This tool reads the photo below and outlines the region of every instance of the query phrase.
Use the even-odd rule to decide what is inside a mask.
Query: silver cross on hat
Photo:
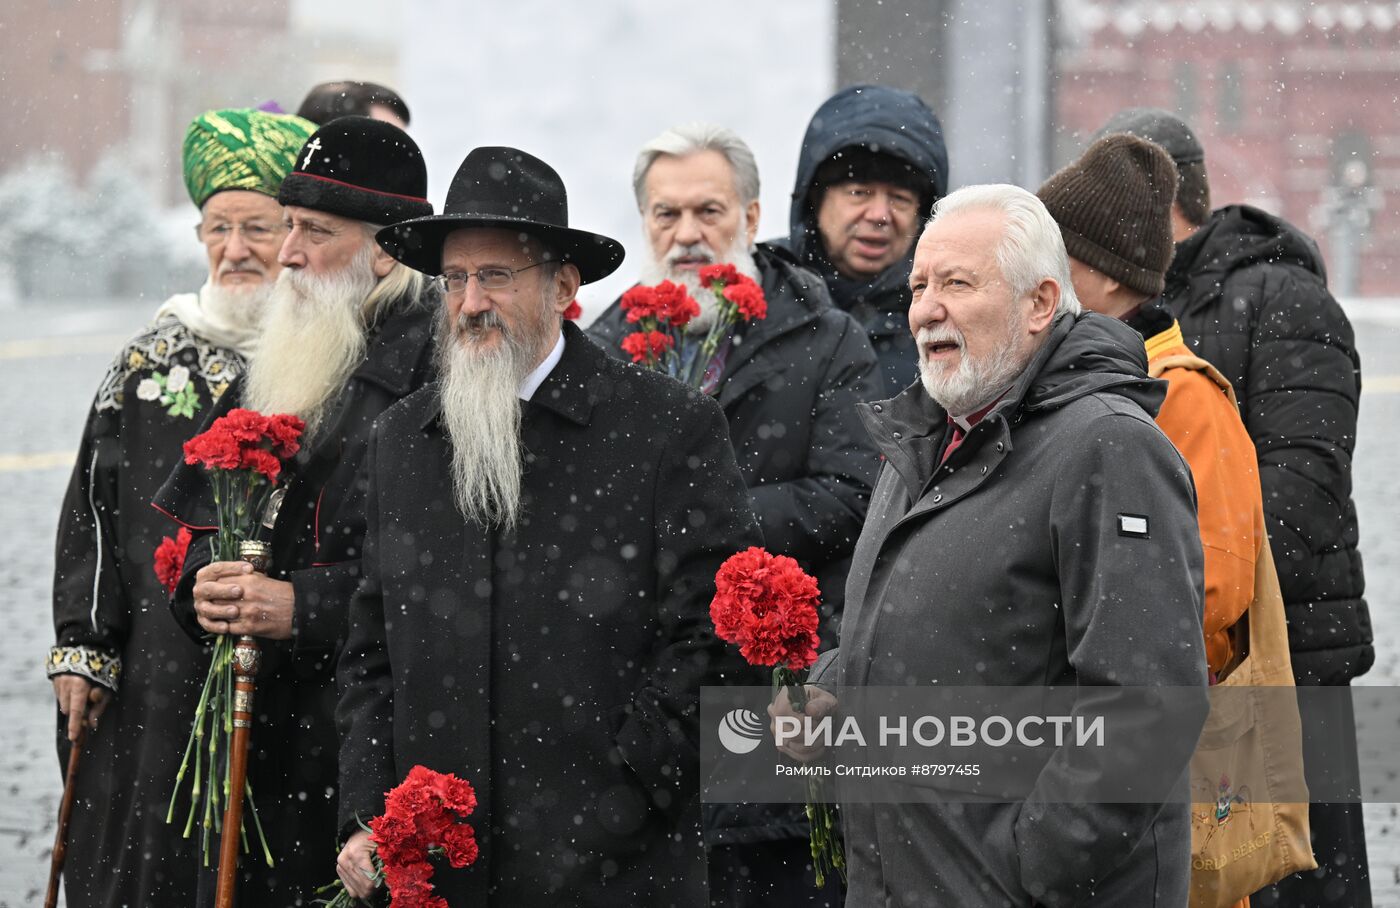
[[[305,169],[310,163],[315,152],[321,149],[321,145],[319,137],[314,137],[306,147],[308,152],[302,163],[302,169]]]

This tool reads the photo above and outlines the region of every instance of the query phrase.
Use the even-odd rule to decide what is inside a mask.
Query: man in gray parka
[[[1165,384],[1147,378],[1142,338],[1118,321],[1079,310],[1059,229],[1036,196],[1012,186],[975,186],[943,198],[917,246],[911,277],[910,327],[919,347],[921,380],[890,400],[861,406],[866,426],[886,458],[849,573],[840,648],[823,654],[812,679],[833,686],[1197,687],[1203,719],[1206,677],[1201,631],[1202,556],[1190,470],[1151,419],[1165,396]],[[1068,758],[1048,760],[1029,799],[1015,803],[843,803],[851,906],[884,905],[1185,907],[1191,867],[1188,804],[1056,803],[1046,792],[1072,790],[1085,767]],[[1184,775],[1200,725],[1148,716],[1130,746],[1150,752],[1171,780]],[[834,695],[813,686],[808,715],[836,709]],[[797,739],[781,748],[796,760],[812,760],[821,752]],[[779,696],[771,712],[787,712],[787,699]]]

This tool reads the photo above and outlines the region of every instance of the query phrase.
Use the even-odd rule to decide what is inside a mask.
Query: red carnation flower
[[[742,277],[734,265],[726,263],[703,266],[698,273],[702,285],[710,289],[716,282],[726,285],[738,282]]]
[[[269,451],[259,448],[252,448],[243,452],[240,468],[250,469],[265,477],[270,482],[276,482],[281,469],[281,461]]]
[[[700,307],[690,295],[685,285],[674,283],[668,280],[662,282],[654,288],[655,311],[658,319],[678,328],[682,327],[700,313]]]
[[[620,304],[620,308],[626,315],[626,320],[630,323],[635,323],[644,318],[657,316],[657,303],[655,289],[651,287],[638,285],[631,288],[623,294]]]
[[[427,780],[431,790],[439,798],[446,809],[465,816],[471,814],[477,806],[477,799],[471,784],[451,774],[434,773],[434,778]]]
[[[304,420],[289,414],[277,414],[267,420],[267,436],[272,442],[272,451],[277,457],[285,459],[295,455],[300,449],[300,438],[305,429]]]
[[[745,277],[739,282],[726,286],[723,291],[724,297],[734,304],[743,318],[750,321],[766,318],[766,302],[761,289],[756,283]]]
[[[578,320],[583,314],[582,309],[576,299],[571,301],[562,314],[562,319],[574,321]]]
[[[437,773],[420,765],[412,768],[402,783],[386,794],[385,813],[369,823],[374,864],[389,888],[394,907],[447,905],[433,894],[431,883],[433,867],[429,860],[431,855],[444,855],[453,868],[469,867],[480,855],[473,828],[461,821],[477,807],[477,799],[471,784],[451,774]],[[343,891],[337,898],[331,905],[349,904]]]
[[[255,411],[235,407],[217,421],[221,428],[239,443],[258,443],[267,434],[267,418]]]
[[[220,469],[231,470],[240,468],[241,458],[238,442],[221,428],[216,426],[184,443],[183,448],[186,463],[192,465],[199,464],[211,469]]]
[[[188,528],[181,527],[175,538],[164,537],[156,549],[154,555],[154,572],[161,583],[172,596],[178,584],[192,536]]]
[[[480,854],[473,830],[469,825],[454,824],[444,832],[442,844],[450,864],[453,868],[460,868],[468,866],[475,862]]]
[[[819,591],[816,581],[790,557],[773,555],[760,548],[753,547],[728,558],[716,576],[716,593],[711,605],[711,615],[718,637],[737,646],[749,664],[765,666],[785,666],[794,672],[809,668],[816,660]]]
[[[621,344],[622,350],[632,356],[632,362],[639,363],[649,360],[659,359],[662,354],[673,347],[674,341],[672,337],[659,331],[635,332],[625,337]]]

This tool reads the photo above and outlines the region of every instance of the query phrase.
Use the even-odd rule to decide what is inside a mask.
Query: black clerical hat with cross
[[[432,205],[427,199],[427,171],[420,149],[406,133],[389,123],[365,117],[351,116],[334,119],[317,130],[300,150],[293,171],[283,180],[277,198],[282,205],[304,207],[381,225],[432,214]]]

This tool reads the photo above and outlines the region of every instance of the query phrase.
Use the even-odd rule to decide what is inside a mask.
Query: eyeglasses
[[[465,294],[470,278],[475,276],[483,290],[494,290],[503,289],[512,285],[516,276],[520,273],[541,266],[544,262],[539,262],[516,269],[505,267],[489,267],[480,269],[476,272],[446,272],[433,280],[440,292],[450,297],[459,296]]]
[[[208,246],[216,247],[224,245],[235,232],[240,232],[246,244],[253,245],[268,244],[278,239],[285,231],[285,226],[280,224],[270,224],[259,222],[249,222],[240,224],[217,223],[195,225],[196,237]]]

